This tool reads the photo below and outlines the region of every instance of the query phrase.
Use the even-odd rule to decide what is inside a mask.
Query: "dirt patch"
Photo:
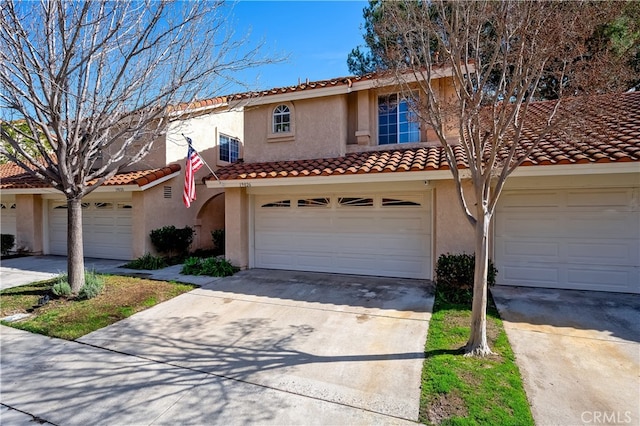
[[[467,417],[469,413],[464,401],[455,391],[450,393],[439,395],[437,399],[430,403],[427,407],[427,417],[430,423],[438,425],[444,421],[453,417]]]

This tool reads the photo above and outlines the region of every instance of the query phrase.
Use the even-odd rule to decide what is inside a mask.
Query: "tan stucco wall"
[[[214,169],[219,165],[223,165],[226,163],[219,163],[218,152],[217,148],[220,134],[239,139],[242,145],[244,141],[244,116],[242,110],[219,111],[172,123],[167,133],[166,141],[166,163],[178,163],[182,164],[186,156],[187,144],[182,134],[191,138],[193,147],[198,151],[210,167]],[[240,159],[243,154],[241,146]]]
[[[181,228],[188,226],[193,227],[198,233],[195,237],[191,249],[208,248],[212,246],[210,232],[198,226],[203,220],[198,218],[199,213],[204,205],[217,194],[222,193],[223,189],[209,189],[201,182],[201,178],[206,175],[202,170],[196,174],[196,199],[191,204],[190,208],[186,208],[182,200],[184,177],[182,173],[175,178],[142,192],[134,192],[132,200],[134,209],[133,226],[133,258],[141,256],[147,252],[156,253],[149,236],[152,230],[171,225]],[[224,223],[224,202],[216,208],[216,204],[211,207],[207,207],[207,213],[211,218],[207,217],[204,221],[207,226],[211,226],[210,223]],[[171,187],[171,198],[165,198],[165,186]]]
[[[434,231],[433,235],[434,243],[434,265],[440,255],[448,253],[474,253],[474,231],[472,226],[464,214],[457,194],[457,190],[453,180],[441,180],[433,182],[434,188],[434,203],[433,207],[434,215]],[[471,209],[474,203],[474,197],[466,197],[468,203]],[[469,193],[471,189],[470,185],[465,185],[465,189]]]
[[[285,101],[262,105],[254,105],[248,104],[245,108],[245,125],[244,129],[246,145],[244,156],[246,162],[266,162],[337,157],[349,152],[367,151],[381,148],[378,143],[378,96],[398,92],[393,86],[372,88],[344,94],[308,99]],[[282,103],[290,108],[292,116],[291,132],[273,135],[272,130],[272,115],[275,108]],[[455,92],[450,79],[437,79],[431,83],[442,96],[455,101]],[[430,126],[422,125],[420,142],[435,143],[437,139]],[[408,144],[384,145],[382,148],[407,148],[421,143]],[[459,130],[452,121],[447,130],[448,134],[454,136]]]
[[[243,269],[247,269],[249,262],[249,198],[244,188],[228,188],[225,193],[225,212],[226,222],[225,245],[226,250],[225,257],[234,265]]]
[[[294,101],[286,104],[292,109],[293,129],[291,133],[292,138],[270,138],[272,122],[272,112],[280,103],[245,108],[245,138],[247,147],[244,154],[244,161],[249,162],[307,159],[327,157],[336,157],[344,154],[347,141],[347,95],[334,96]],[[287,136],[285,133],[277,136]]]
[[[24,194],[15,196],[16,204],[16,243],[15,247],[18,249],[24,249],[32,253],[39,254],[43,252],[43,200],[40,195]]]

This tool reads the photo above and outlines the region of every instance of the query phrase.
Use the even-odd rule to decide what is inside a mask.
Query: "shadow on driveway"
[[[177,297],[73,342],[65,342],[12,330],[2,334],[2,389],[3,403],[58,424],[130,424],[134,423],[211,424],[400,424],[417,420],[424,348],[433,300],[430,284],[426,282],[326,274],[308,274],[297,272],[253,270],[239,273]]]

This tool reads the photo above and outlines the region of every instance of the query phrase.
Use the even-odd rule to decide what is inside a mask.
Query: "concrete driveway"
[[[619,424],[640,424],[640,295],[498,286],[491,290],[497,305],[524,381],[525,390],[531,404],[533,417],[538,425]]]
[[[56,424],[402,424],[417,421],[424,345],[433,302],[431,285],[425,281],[281,271],[249,270],[211,283],[70,343],[3,327],[1,335],[1,389],[4,419],[18,410]]]

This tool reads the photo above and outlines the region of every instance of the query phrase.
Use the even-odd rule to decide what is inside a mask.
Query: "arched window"
[[[285,133],[291,131],[291,116],[289,107],[285,105],[279,105],[274,109],[273,114],[273,133]]]

